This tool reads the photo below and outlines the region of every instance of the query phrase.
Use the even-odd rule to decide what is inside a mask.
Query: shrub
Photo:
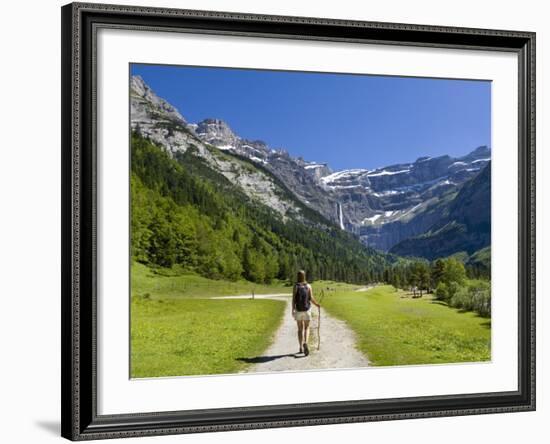
[[[446,302],[450,305],[453,298],[462,287],[456,282],[452,281],[447,284],[443,282],[439,283],[435,291],[436,298]]]
[[[471,298],[468,289],[464,287],[460,287],[455,293],[449,300],[449,305],[456,308],[467,310],[471,310]]]
[[[470,281],[466,287],[459,288],[448,300],[449,305],[453,307],[470,311],[474,311],[483,316],[488,318],[491,314],[491,297],[490,284],[485,281],[476,280],[474,281]]]
[[[443,301],[447,301],[448,297],[448,288],[446,284],[442,282],[439,282],[437,286],[435,291],[435,295],[437,299]]]
[[[488,317],[491,315],[491,293],[490,284],[485,281],[472,281],[468,289],[472,302],[472,307],[471,309],[479,313],[481,316]]]
[[[451,281],[448,285],[448,299],[452,299],[462,287],[460,283],[455,281]]]

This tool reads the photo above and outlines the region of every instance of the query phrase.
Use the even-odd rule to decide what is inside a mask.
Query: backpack
[[[295,306],[297,311],[308,311],[311,306],[309,295],[309,289],[307,284],[303,283],[296,283],[296,289]]]

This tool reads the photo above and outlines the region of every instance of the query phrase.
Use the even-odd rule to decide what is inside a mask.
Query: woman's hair
[[[297,281],[301,283],[306,281],[306,275],[304,270],[299,270],[297,274]]]

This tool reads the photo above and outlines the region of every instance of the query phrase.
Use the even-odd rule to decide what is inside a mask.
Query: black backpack
[[[297,283],[296,286],[295,306],[297,311],[305,311],[309,310],[311,306],[311,302],[310,302],[308,285],[304,283]]]

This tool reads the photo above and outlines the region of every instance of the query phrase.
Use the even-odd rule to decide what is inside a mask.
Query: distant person
[[[320,307],[319,303],[314,299],[311,285],[306,282],[306,278],[305,271],[301,270],[297,272],[297,281],[293,289],[292,310],[292,314],[297,323],[298,331],[299,349],[299,353],[304,353],[307,357],[309,353],[308,343],[310,322],[312,318],[311,309],[311,305],[312,303],[318,307]]]

